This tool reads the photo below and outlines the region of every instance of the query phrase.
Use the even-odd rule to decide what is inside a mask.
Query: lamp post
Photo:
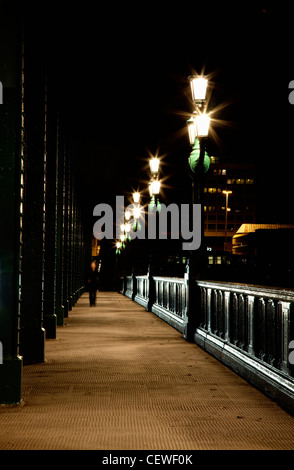
[[[225,218],[225,238],[224,251],[227,251],[227,216],[229,208],[228,207],[228,198],[231,193],[232,195],[232,191],[230,190],[223,190],[222,193],[225,194],[226,198]]]
[[[186,330],[183,336],[192,341],[196,323],[195,312],[197,311],[198,299],[199,294],[194,281],[202,277],[205,266],[206,258],[205,247],[203,241],[204,235],[203,220],[204,211],[202,202],[204,189],[203,187],[204,175],[208,170],[210,165],[210,159],[205,149],[206,140],[209,132],[210,119],[209,115],[205,112],[206,102],[207,78],[196,76],[190,76],[189,79],[194,107],[194,111],[187,123],[189,139],[192,149],[188,161],[189,174],[192,180],[192,206],[191,215],[193,215],[193,204],[201,204],[201,244],[198,250],[190,252],[189,261],[189,265],[187,268],[189,291],[189,318]]]
[[[192,76],[188,77],[190,83],[192,98],[195,108],[193,114],[187,122],[190,143],[192,147],[192,151],[189,158],[190,175],[191,175],[193,183],[193,203],[202,203],[203,185],[203,176],[209,168],[210,164],[210,160],[208,155],[205,151],[205,142],[209,132],[210,118],[203,109],[206,103],[206,93],[208,80],[203,77],[196,76]]]
[[[189,157],[189,173],[192,180],[192,204],[201,204],[201,219],[203,222],[203,182],[204,174],[208,171],[210,164],[210,159],[205,149],[206,140],[209,132],[210,118],[204,109],[206,104],[206,93],[208,81],[204,77],[194,76],[195,75],[188,77],[190,83],[193,102],[195,109],[192,115],[187,121],[189,140],[192,147],[192,150]],[[204,233],[203,223],[201,223],[201,237],[203,242]]]
[[[154,157],[150,159],[149,163],[150,167],[151,177],[149,184],[149,191],[151,199],[150,204],[152,210],[154,206],[157,207],[159,202],[158,197],[160,190],[161,182],[160,184],[159,177],[159,159],[156,157]]]

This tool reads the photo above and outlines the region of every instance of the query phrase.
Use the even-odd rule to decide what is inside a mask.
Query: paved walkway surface
[[[46,340],[46,363],[24,366],[23,404],[16,406],[0,406],[0,450],[18,449],[27,450],[84,450],[88,449],[131,450],[294,450],[294,419],[276,404],[196,345],[185,341],[180,333],[154,315],[137,304],[117,293],[103,292],[98,295],[97,306],[90,309],[87,294],[82,297],[70,313],[65,325],[57,329],[57,340]]]

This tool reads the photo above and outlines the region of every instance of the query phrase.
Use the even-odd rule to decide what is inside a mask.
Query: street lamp
[[[192,95],[192,98],[194,102],[201,104],[203,103],[206,97],[206,93],[208,81],[204,77],[192,75],[188,77],[190,83]]]
[[[206,113],[202,113],[198,115],[195,117],[196,127],[197,137],[207,137],[208,135],[210,122],[210,118]]]
[[[158,195],[160,191],[160,188],[161,184],[159,180],[155,180],[150,183],[150,192],[151,196],[154,195]]]
[[[206,106],[206,94],[208,82],[206,78],[199,76],[190,76],[189,79],[194,107],[194,111],[187,123],[189,139],[192,149],[188,159],[189,170],[189,174],[192,180],[192,209],[194,204],[201,204],[201,243],[200,248],[196,251],[190,252],[189,262],[190,282],[193,282],[194,279],[203,275],[203,271],[206,265],[206,255],[204,243],[204,235],[203,212],[204,210],[202,202],[203,198],[204,175],[208,170],[210,166],[210,160],[209,156],[205,150],[205,145],[207,137],[209,133],[210,119],[209,115],[205,112]],[[196,299],[192,294],[190,308],[194,309],[192,306]],[[193,334],[193,330],[185,332],[187,337]],[[193,208],[190,214],[193,215]]]
[[[225,239],[224,250],[227,251],[227,214],[229,209],[228,206],[228,198],[231,193],[232,195],[232,191],[230,190],[223,190],[222,193],[226,195],[226,199],[225,218]]]
[[[156,157],[152,157],[149,162],[151,174],[153,175],[157,175],[159,171],[159,159]]]
[[[202,195],[203,175],[208,171],[210,164],[210,159],[208,155],[205,151],[205,141],[209,133],[210,119],[209,115],[201,110],[206,102],[206,92],[208,83],[207,79],[201,76],[192,75],[188,77],[191,87],[192,97],[195,108],[192,116],[187,120],[187,124],[190,144],[193,148],[189,158],[189,164],[191,172],[191,176],[193,181],[193,203],[202,203]]]
[[[139,203],[140,199],[140,194],[139,192],[135,192],[134,194],[133,192],[133,199],[134,203]]]
[[[151,199],[149,206],[151,210],[152,211],[154,207],[157,207],[159,211],[160,210],[160,206],[158,198],[160,191],[161,184],[159,180],[159,159],[156,157],[154,157],[150,159],[149,163],[150,167],[151,177],[149,184],[149,191]]]

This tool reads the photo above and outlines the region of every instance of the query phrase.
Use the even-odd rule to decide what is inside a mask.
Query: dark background
[[[45,49],[40,47],[40,54],[45,54],[59,99],[66,110],[68,129],[78,167],[79,181],[84,200],[91,213],[95,204],[102,202],[113,202],[115,195],[130,194],[133,189],[145,189],[149,178],[148,167],[149,152],[164,155],[161,177],[165,179],[162,198],[165,202],[183,201],[190,202],[190,182],[187,171],[187,159],[190,152],[186,129],[186,120],[193,109],[187,77],[193,72],[208,74],[211,86],[210,110],[214,109],[212,129],[208,146],[209,155],[221,155],[225,160],[256,163],[258,175],[258,222],[293,222],[292,199],[292,172],[294,107],[288,101],[288,84],[293,78],[291,44],[291,13],[289,8],[271,7],[256,1],[253,6],[221,4],[199,7],[198,2],[172,4],[163,2],[117,3],[105,5],[98,2],[79,2],[41,2],[30,11],[31,31],[41,46],[45,42]]]
[[[255,163],[257,170],[257,223],[293,223],[292,198],[292,175],[294,106],[288,102],[288,84],[293,79],[291,41],[291,11],[280,6],[270,7],[261,2],[253,5],[220,3],[200,7],[198,2],[185,3],[145,2],[104,3],[91,1],[75,2],[24,2],[25,32],[32,39],[28,42],[35,50],[36,60],[46,64],[48,75],[48,87],[55,95],[64,116],[70,153],[76,165],[79,193],[89,236],[91,236],[94,223],[93,207],[101,202],[115,205],[115,196],[124,194],[126,206],[130,201],[133,190],[145,191],[143,202],[148,203],[149,156],[156,153],[163,157],[160,174],[164,184],[159,198],[166,204],[174,202],[191,203],[191,184],[187,163],[190,150],[185,122],[193,110],[188,80],[189,74],[202,73],[209,77],[209,110],[214,112],[207,148],[209,155],[221,156],[226,161]],[[167,258],[169,245],[156,244],[158,253],[154,256],[154,247],[133,243],[131,253],[125,253],[119,259],[124,268],[146,271],[150,253],[156,258]],[[102,243],[102,264],[105,268],[103,276],[111,285],[117,262],[113,240]]]

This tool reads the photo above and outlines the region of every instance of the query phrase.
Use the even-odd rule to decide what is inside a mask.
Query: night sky
[[[41,36],[45,34],[46,52],[59,96],[67,111],[67,121],[74,153],[78,162],[79,183],[83,189],[84,202],[91,210],[98,202],[110,202],[115,195],[130,193],[134,189],[145,189],[149,177],[148,168],[149,153],[164,155],[161,175],[164,179],[165,186],[162,197],[166,203],[183,200],[190,202],[190,182],[187,170],[187,160],[190,150],[186,129],[186,119],[193,110],[187,78],[190,74],[203,72],[208,75],[211,86],[210,110],[214,109],[213,133],[208,144],[209,155],[218,155],[229,161],[256,163],[258,174],[258,213],[260,222],[293,222],[292,199],[292,179],[294,105],[290,105],[288,85],[294,78],[291,49],[291,14],[277,5],[274,9],[256,1],[253,6],[215,6],[209,3],[206,7],[199,7],[198,2],[155,3],[147,2],[108,4],[85,2],[58,2],[64,6],[54,8],[53,2],[42,2],[33,14],[43,20],[33,24]]]

